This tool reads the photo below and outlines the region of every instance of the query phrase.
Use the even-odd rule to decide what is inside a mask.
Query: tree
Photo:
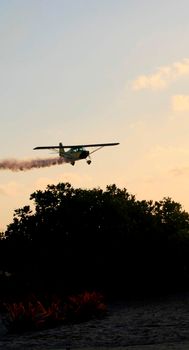
[[[30,195],[30,200],[34,201],[34,211],[28,206],[15,210],[13,221],[7,228],[5,235],[6,246],[9,251],[9,267],[16,271],[24,271],[24,274],[46,284],[53,285],[63,285],[72,288],[78,288],[82,286],[124,290],[127,281],[127,290],[138,288],[148,288],[153,285],[170,283],[170,279],[177,281],[181,274],[183,279],[188,278],[189,270],[189,214],[182,210],[182,206],[168,197],[159,202],[138,200],[124,188],[120,190],[115,184],[107,186],[105,191],[99,188],[89,189],[74,188],[68,183],[61,183],[57,185],[48,185],[45,191],[37,191]]]

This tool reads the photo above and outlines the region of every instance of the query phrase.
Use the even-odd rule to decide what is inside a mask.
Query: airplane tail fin
[[[63,156],[65,151],[62,143],[59,143],[59,155],[60,157]]]

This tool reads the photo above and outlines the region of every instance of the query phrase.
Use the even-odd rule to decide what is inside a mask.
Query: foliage
[[[28,206],[15,210],[13,222],[9,224],[2,240],[0,240],[0,268],[11,272],[13,284],[35,289],[37,285],[41,289],[49,290],[54,289],[61,290],[68,294],[85,289],[96,289],[112,294],[134,292],[144,290],[148,291],[165,288],[189,287],[189,214],[183,210],[181,205],[168,197],[159,201],[138,200],[125,189],[119,189],[115,184],[107,186],[105,190],[95,188],[90,190],[78,188],[74,189],[69,183],[60,183],[56,185],[48,185],[45,191],[36,191],[29,197],[34,203],[34,211]]]
[[[29,330],[40,330],[49,327],[53,327],[63,323],[84,321],[96,317],[106,316],[106,305],[104,304],[103,297],[100,293],[86,291],[86,292],[68,297],[66,301],[64,301],[60,298],[56,296],[49,300],[42,301],[33,295],[23,301],[15,302],[8,302],[4,304],[5,309],[7,314],[6,323],[9,332],[21,332]]]
[[[104,299],[102,295],[103,294],[98,293],[94,291],[95,292],[88,292],[82,293],[78,295],[69,296],[67,302],[64,307],[64,311],[65,319],[71,321],[78,321],[91,319],[91,318],[104,316],[106,314],[107,308],[105,304],[104,303]]]

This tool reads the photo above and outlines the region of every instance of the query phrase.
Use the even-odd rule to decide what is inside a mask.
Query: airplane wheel
[[[87,160],[87,164],[90,165],[91,164],[91,160]]]
[[[75,164],[75,162],[71,162],[71,165],[74,166]]]

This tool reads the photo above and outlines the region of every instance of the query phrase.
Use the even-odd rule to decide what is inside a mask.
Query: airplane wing
[[[55,146],[38,146],[34,148],[34,150],[43,149],[52,149],[69,148],[78,148],[82,147],[86,148],[91,147],[99,147],[114,146],[120,144],[117,142],[113,143],[109,143],[89,144],[71,145],[65,145],[59,146],[61,145]]]
[[[63,145],[62,147],[58,146],[38,146],[32,149],[35,149],[33,150],[44,149],[56,149],[63,148]]]

